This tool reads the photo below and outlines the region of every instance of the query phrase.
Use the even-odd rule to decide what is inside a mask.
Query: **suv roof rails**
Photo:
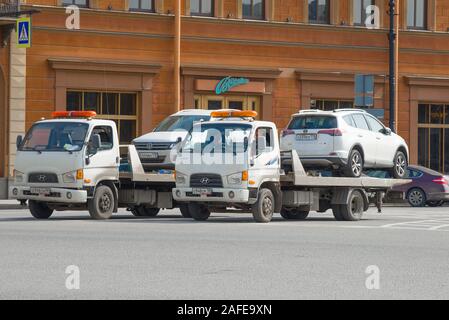
[[[363,109],[349,108],[345,108],[343,109],[336,109],[332,112],[351,112],[349,111],[355,112],[353,111],[358,112],[362,112],[366,113],[367,111]]]
[[[317,113],[322,112],[321,110],[317,109],[306,109],[304,110],[299,110],[300,115],[302,113]]]

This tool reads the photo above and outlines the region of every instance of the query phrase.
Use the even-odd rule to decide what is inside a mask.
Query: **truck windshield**
[[[337,119],[332,116],[296,116],[291,122],[288,127],[288,129],[293,130],[304,130],[325,129],[332,129],[337,128]]]
[[[195,122],[205,121],[209,121],[210,116],[204,115],[199,115],[195,116],[171,116],[165,119],[153,132],[169,132],[173,131],[180,130],[190,131],[192,128]]]
[[[230,151],[234,153],[242,152],[246,152],[248,148],[248,140],[253,126],[245,124],[208,123],[210,124],[202,124],[195,126],[187,138],[182,151],[192,152],[197,153],[201,152],[202,153],[208,152],[212,153],[221,152],[225,153]]]
[[[81,150],[84,144],[89,125],[89,124],[72,122],[46,122],[33,125],[26,135],[19,149],[21,151],[77,151]]]

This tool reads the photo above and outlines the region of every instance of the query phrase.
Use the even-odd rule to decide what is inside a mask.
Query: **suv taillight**
[[[449,185],[449,183],[444,177],[441,177],[437,178],[431,181],[433,182],[440,185]]]
[[[290,135],[294,135],[295,133],[295,131],[294,130],[286,129],[282,131],[282,137],[284,137]]]
[[[322,130],[318,131],[318,134],[324,134],[332,136],[342,136],[344,132],[343,130],[339,129],[325,129],[327,130]]]

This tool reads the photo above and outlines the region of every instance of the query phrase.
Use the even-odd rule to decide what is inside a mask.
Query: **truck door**
[[[114,129],[110,126],[102,125],[100,126],[95,126],[91,133],[87,150],[87,156],[89,160],[86,166],[86,176],[97,182],[101,180],[116,180],[118,177],[118,171],[120,159],[119,158],[119,143],[117,139],[117,135],[114,134]],[[91,152],[92,138],[95,135],[99,135],[101,142],[100,147],[95,153]]]
[[[273,128],[267,127],[258,127],[255,133],[255,147],[253,153],[253,157],[251,170],[257,171],[252,175],[258,177],[256,178],[261,180],[265,177],[271,180],[279,175],[279,168],[280,164],[279,153],[279,147],[277,143],[276,135]]]

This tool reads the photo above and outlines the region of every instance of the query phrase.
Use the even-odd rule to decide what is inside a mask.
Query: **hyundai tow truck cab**
[[[279,211],[281,202],[280,187],[280,166],[279,143],[277,129],[273,122],[256,121],[257,113],[252,111],[241,111],[225,110],[212,113],[212,121],[196,124],[182,146],[176,162],[176,187],[173,191],[174,200],[187,203],[191,216],[197,220],[205,220],[209,218],[211,211],[225,210],[230,207],[246,211],[251,211],[256,221],[265,222],[271,219],[273,213]]]

